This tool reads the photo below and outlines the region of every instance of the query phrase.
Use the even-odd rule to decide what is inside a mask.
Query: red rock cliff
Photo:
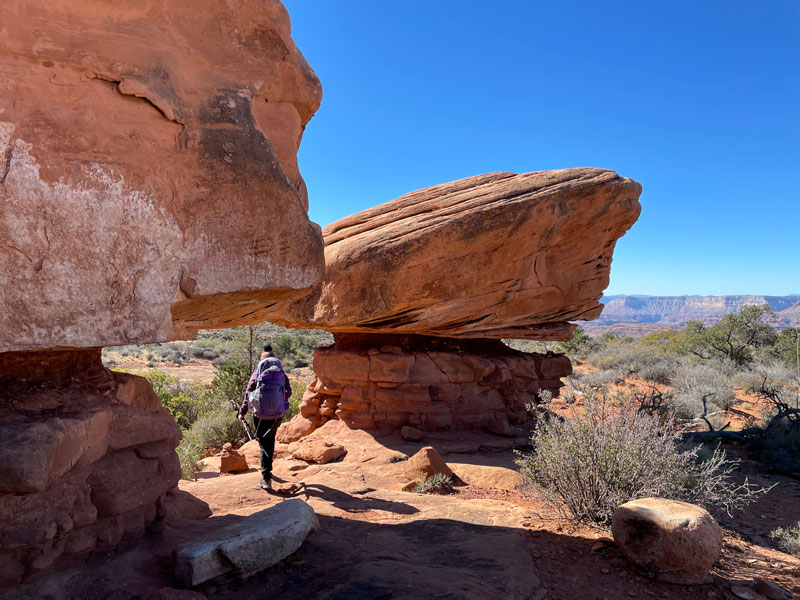
[[[158,341],[189,336],[198,328],[227,326],[253,319],[254,306],[304,293],[319,280],[324,265],[320,229],[308,221],[306,190],[295,157],[304,127],[321,103],[321,83],[291,40],[288,14],[277,0],[245,0],[234,4],[205,0],[145,0],[138,2],[4,0],[0,5],[0,243],[0,351],[61,347],[89,347]]]

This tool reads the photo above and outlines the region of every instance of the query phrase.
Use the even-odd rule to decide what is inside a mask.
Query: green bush
[[[229,442],[236,446],[240,445],[248,441],[245,431],[232,408],[220,403],[215,403],[205,412],[185,431],[177,450],[181,464],[183,478],[191,478],[198,469],[197,463],[201,460],[208,450],[221,448],[224,444]],[[252,423],[249,423],[252,431]]]
[[[291,381],[292,394],[289,400],[290,407],[283,418],[283,422],[287,422],[299,413],[299,406],[306,389],[306,385],[298,381]]]
[[[232,400],[236,403],[240,405],[243,399],[251,373],[248,365],[243,359],[235,359],[216,365],[216,373],[212,382],[211,391],[212,396],[228,403]]]
[[[573,333],[571,340],[564,342],[560,342],[557,347],[558,351],[566,354],[571,358],[583,358],[596,349],[597,344],[581,327],[577,327]]]
[[[800,558],[800,520],[795,525],[787,528],[777,528],[770,533],[770,538],[776,540],[777,544],[783,551]]]
[[[416,482],[412,491],[416,493],[427,493],[448,494],[454,492],[450,477],[441,473],[437,473],[429,477],[421,476]]]
[[[617,371],[613,369],[606,369],[586,372],[575,371],[571,378],[583,385],[591,387],[600,387],[607,386],[613,383],[620,383],[624,382],[624,377]]]
[[[161,401],[162,405],[168,409],[182,430],[190,427],[207,408],[209,398],[209,394],[202,384],[198,382],[186,382],[157,369],[153,369],[143,375],[151,384]]]
[[[678,499],[699,504],[714,512],[729,512],[743,506],[765,491],[752,486],[746,481],[742,486],[732,483],[730,475],[736,464],[726,460],[723,452],[715,450],[709,460],[699,462],[697,449],[681,450],[671,423],[638,411],[631,404],[613,405],[605,390],[594,390],[582,414],[574,411],[568,420],[543,419],[531,437],[533,452],[518,452],[516,460],[525,484],[539,488],[547,500],[573,519],[608,527],[613,512],[620,504],[638,498],[654,496]]]

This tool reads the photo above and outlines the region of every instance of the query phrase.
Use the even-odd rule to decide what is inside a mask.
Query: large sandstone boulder
[[[278,0],[245,0],[231,4],[213,0],[125,2],[5,0],[0,5],[0,269],[0,351],[69,347],[94,347],[187,338],[197,329],[263,321],[263,306],[304,293],[319,280],[324,265],[320,228],[308,221],[306,191],[295,160],[303,129],[320,104],[321,84],[291,40],[289,17]]]
[[[301,499],[290,499],[282,502],[247,517],[235,524],[215,533],[213,538],[185,544],[175,549],[175,577],[181,583],[188,586],[194,586],[223,574],[232,572],[239,577],[249,577],[277,563],[297,550],[310,532],[318,530],[319,524],[313,509]]]
[[[603,308],[598,302],[609,281],[609,269],[615,243],[638,218],[640,185],[609,170],[579,168],[521,174],[495,173],[473,177],[412,192],[390,202],[350,216],[324,228],[326,274],[310,296],[281,303],[272,308],[268,320],[289,326],[312,327],[339,333],[404,333],[455,338],[492,338],[569,339],[574,326],[567,321],[595,319]],[[375,367],[385,376],[403,377],[402,364]]]
[[[659,580],[681,584],[698,585],[706,582],[709,571],[721,552],[723,540],[722,530],[710,514],[702,508],[688,503],[660,498],[644,498],[626,503],[617,508],[612,517],[612,531],[614,539],[631,562],[655,575]]]

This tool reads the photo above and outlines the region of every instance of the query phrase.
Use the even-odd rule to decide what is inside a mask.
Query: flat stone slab
[[[301,499],[291,499],[251,515],[236,524],[215,533],[214,538],[203,541],[184,544],[175,549],[175,578],[185,586],[194,586],[224,574],[232,572],[242,578],[251,576],[277,563],[297,550],[310,532],[320,528],[314,509]]]

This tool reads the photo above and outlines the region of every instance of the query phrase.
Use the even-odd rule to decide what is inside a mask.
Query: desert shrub
[[[729,512],[746,504],[765,490],[756,489],[747,482],[741,485],[734,484],[729,477],[736,464],[726,460],[723,452],[715,450],[709,460],[699,462],[697,449],[681,450],[671,423],[639,411],[631,404],[614,405],[603,391],[597,391],[587,402],[585,411],[581,414],[575,411],[567,420],[551,420],[538,425],[531,438],[534,451],[517,453],[517,461],[524,483],[539,487],[548,501],[576,520],[608,527],[613,511],[622,503],[638,498],[654,496],[678,499],[699,504],[715,512]]]
[[[208,411],[202,414],[188,429],[184,430],[182,439],[177,449],[181,465],[183,477],[190,478],[197,470],[197,463],[209,449],[221,448],[224,444],[229,442],[237,446],[247,442],[247,436],[241,423],[237,420],[235,412],[231,408],[216,402]]]
[[[769,534],[771,539],[775,540],[781,550],[800,558],[800,520],[796,524],[787,528],[777,528]]]
[[[273,340],[272,344],[275,355],[289,367],[296,368],[308,366],[312,361],[314,351],[320,346],[329,344],[333,341],[329,334],[312,330],[301,330],[284,333]]]
[[[766,429],[763,438],[762,461],[779,471],[796,474],[800,473],[800,427],[787,419],[780,419]]]
[[[677,418],[690,419],[696,418],[703,413],[703,397],[706,397],[709,412],[714,408],[727,410],[735,403],[736,399],[732,386],[728,382],[726,376],[709,363],[694,364],[687,362],[679,366],[672,380],[672,384],[675,390],[672,402]]]
[[[290,407],[283,417],[283,422],[287,422],[299,413],[299,406],[306,389],[306,385],[298,381],[291,381],[292,394],[289,400]]]
[[[556,350],[558,345],[554,342],[548,342],[535,340],[513,339],[502,339],[502,342],[507,346],[515,350],[528,353],[535,353],[544,354]]]
[[[154,390],[160,399],[163,406],[167,408],[174,418],[181,429],[189,428],[207,408],[208,402],[208,393],[200,382],[186,382],[157,369],[153,369],[143,375],[151,384]]]
[[[565,353],[571,358],[583,358],[596,349],[597,344],[581,327],[577,327],[573,333],[571,340],[564,342],[560,342],[557,347],[557,351]]]
[[[451,482],[451,478],[443,473],[438,473],[429,477],[421,476],[416,482],[412,491],[416,493],[431,493],[446,494],[454,492]]]
[[[613,370],[623,375],[637,376],[650,381],[668,381],[674,373],[677,367],[677,360],[665,350],[658,346],[625,339],[609,341],[599,347],[587,357],[587,361],[601,370]]]
[[[605,369],[589,372],[574,372],[572,377],[583,385],[591,387],[598,387],[607,386],[614,383],[620,383],[624,382],[624,377],[617,371],[613,369]]]
[[[574,373],[573,376],[564,379],[565,385],[560,391],[559,396],[568,404],[574,404],[583,398],[586,394],[579,379],[575,378]]]
[[[756,381],[749,390],[759,396],[766,405],[762,415],[762,426],[764,430],[762,438],[762,460],[776,470],[793,474],[800,474],[800,375],[778,363],[761,368],[755,375]]]
[[[163,357],[168,361],[179,365],[183,363],[186,359],[185,355],[175,350],[171,350]]]
[[[215,397],[228,403],[232,400],[237,403],[241,404],[251,373],[248,365],[244,360],[238,359],[231,359],[216,366],[216,372],[211,387],[211,394]]]

